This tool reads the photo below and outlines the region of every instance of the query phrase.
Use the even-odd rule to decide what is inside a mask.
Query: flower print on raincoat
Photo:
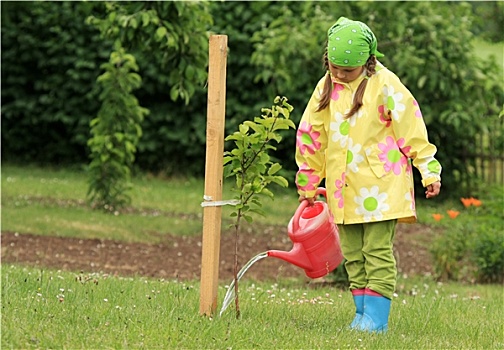
[[[297,132],[297,146],[301,154],[307,153],[314,154],[316,150],[320,149],[321,144],[317,140],[320,134],[319,132],[313,131],[313,127],[307,123],[302,123]]]
[[[301,167],[296,176],[296,186],[304,191],[312,191],[317,189],[313,185],[319,182],[320,182],[320,178],[316,175],[313,174],[314,170],[309,168],[305,162]]]
[[[378,148],[383,152],[379,154],[379,158],[384,164],[384,170],[388,172],[391,171],[396,175],[400,175],[402,172],[402,168],[408,164],[408,160],[402,152],[408,152],[411,147],[409,146],[405,147],[403,151],[401,148],[404,143],[404,139],[402,138],[396,141],[391,135],[386,138],[386,144],[382,143],[378,143]]]
[[[377,62],[377,73],[370,77],[363,98],[363,104],[358,113],[349,119],[344,119],[344,115],[352,106],[352,97],[365,74],[350,83],[339,83],[345,89],[338,89],[338,100],[331,99],[328,107],[321,111],[316,112],[324,85],[325,77],[320,80],[311,97],[300,121],[296,151],[296,161],[299,167],[298,177],[304,174],[309,184],[298,184],[298,193],[306,197],[313,197],[321,181],[325,179],[328,203],[337,224],[348,224],[397,219],[401,222],[415,222],[416,215],[414,202],[412,164],[419,170],[423,187],[440,180],[441,166],[434,157],[437,150],[428,140],[426,127],[416,100],[395,74]],[[315,142],[310,148],[307,143],[299,143],[300,134],[309,134]]]
[[[341,179],[336,179],[335,184],[335,188],[334,197],[337,201],[338,208],[343,208],[344,204],[345,175],[345,173],[341,173]]]

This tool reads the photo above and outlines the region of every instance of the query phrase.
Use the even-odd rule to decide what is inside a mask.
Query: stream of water
[[[235,279],[233,279],[230,285],[224,298],[223,304],[220,312],[218,316],[221,316],[235,298]],[[238,273],[237,276],[238,282],[241,278],[252,265],[258,261],[268,257],[268,253],[266,251],[255,256],[246,263]]]

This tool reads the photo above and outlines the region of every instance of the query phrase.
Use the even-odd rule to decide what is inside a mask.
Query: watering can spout
[[[300,244],[295,244],[291,251],[269,250],[267,253],[269,257],[274,257],[283,260],[299,267],[306,270],[311,270],[312,265],[306,253],[303,248]]]

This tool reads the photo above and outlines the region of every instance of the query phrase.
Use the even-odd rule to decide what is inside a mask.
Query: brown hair
[[[361,81],[354,96],[353,105],[349,112],[345,115],[345,119],[350,118],[353,114],[357,112],[363,104],[363,97],[367,84],[369,78],[376,73],[375,69],[376,63],[376,55],[371,55],[366,62],[364,66],[366,70],[366,78]],[[332,93],[333,85],[330,74],[329,67],[329,62],[327,56],[327,48],[323,57],[323,63],[324,67],[327,71],[324,86],[323,92],[322,92],[319,104],[316,110],[318,112],[324,109],[329,105],[331,93]]]

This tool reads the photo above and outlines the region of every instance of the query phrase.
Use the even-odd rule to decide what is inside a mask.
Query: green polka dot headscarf
[[[328,60],[335,65],[349,67],[355,67],[364,65],[372,53],[377,57],[384,57],[377,49],[377,40],[374,34],[368,26],[362,22],[350,20],[344,17],[340,17],[337,21],[328,31]]]

